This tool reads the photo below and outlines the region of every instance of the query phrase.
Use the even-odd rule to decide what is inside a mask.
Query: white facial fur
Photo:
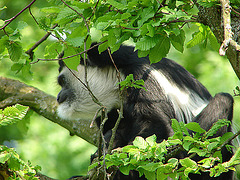
[[[58,110],[58,115],[62,118],[68,120],[79,120],[83,119],[87,120],[91,120],[100,108],[100,106],[93,101],[91,96],[90,96],[89,92],[79,80],[75,77],[72,74],[65,66],[60,73],[60,76],[62,73],[65,77],[74,94],[75,99],[70,101],[66,100],[59,105]],[[110,67],[106,68],[87,67],[87,79],[89,86],[91,90],[95,96],[107,109],[107,110],[111,110],[112,108],[116,108],[120,106],[118,87],[116,84],[118,83],[117,73],[115,69]],[[78,77],[85,83],[85,70],[83,65],[78,65],[78,72],[73,71],[76,75]]]

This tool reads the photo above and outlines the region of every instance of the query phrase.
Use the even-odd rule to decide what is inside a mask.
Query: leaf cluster
[[[46,59],[55,59],[64,50],[65,56],[70,57],[63,61],[72,69],[76,69],[80,60],[80,56],[72,56],[88,49],[93,41],[105,42],[99,46],[100,53],[110,47],[112,53],[116,51],[124,41],[130,40],[135,44],[140,58],[148,55],[152,63],[157,62],[167,55],[170,49],[171,45],[180,52],[184,52],[185,32],[182,28],[185,24],[196,22],[194,6],[191,0],[174,0],[168,1],[138,0],[122,0],[90,1],[83,2],[76,0],[48,0],[49,6],[41,8],[37,14],[31,14],[39,28],[49,33],[56,39],[46,46],[44,54]],[[24,76],[31,76],[30,61],[38,61],[33,52],[44,40],[37,44],[30,52],[21,44],[22,31],[29,25],[23,21],[19,21],[16,27],[4,26],[8,21],[0,20],[4,32],[0,40],[0,52],[2,57],[8,58],[14,63],[11,70],[17,72],[22,72]],[[206,45],[209,39],[211,44],[216,47],[217,42],[210,29],[202,25],[199,25],[199,32],[194,33],[192,40],[188,44],[189,48],[202,42]],[[7,8],[1,8],[0,11],[5,11]],[[24,53],[28,51],[28,55]]]
[[[138,80],[134,80],[133,74],[129,74],[125,79],[125,80],[122,81],[117,84],[120,85],[120,90],[122,91],[132,87],[138,89],[142,89],[146,90],[146,88],[144,86],[144,80],[142,79]]]
[[[32,166],[30,162],[27,163],[23,161],[15,151],[14,149],[1,145],[0,148],[0,170],[6,170],[8,171],[9,179],[18,180],[22,179],[29,180],[36,180],[39,178],[35,177],[35,176],[38,170],[42,169],[38,166]]]
[[[7,172],[8,172],[9,178],[18,180],[22,179],[31,180],[35,180],[39,178],[33,177],[36,175],[37,171],[41,169],[39,166],[32,166],[30,162],[27,163],[23,161],[15,151],[13,148],[9,148],[3,145],[0,145],[0,170]],[[0,109],[0,126],[4,126],[11,125],[23,119],[26,115],[29,109],[29,107],[23,106],[19,104],[10,107],[6,107],[4,110]]]
[[[23,106],[19,104],[17,104],[15,105],[10,107],[6,107],[4,110],[0,109],[0,126],[4,126],[12,124],[17,122],[23,119],[26,115],[29,109],[29,107]]]
[[[166,140],[164,140],[160,143],[157,142],[157,137],[153,135],[145,139],[141,137],[136,137],[132,144],[124,147],[113,150],[112,154],[107,154],[104,159],[100,162],[101,164],[105,163],[107,168],[111,168],[114,167],[119,169],[123,174],[128,175],[130,170],[135,170],[139,172],[139,176],[144,175],[147,179],[152,180],[158,179],[162,180],[170,178],[175,179],[189,179],[189,173],[198,174],[202,172],[209,172],[211,177],[217,177],[222,173],[230,170],[234,170],[234,167],[240,163],[240,155],[239,157],[240,148],[237,149],[236,153],[229,161],[222,163],[221,154],[221,145],[227,141],[233,134],[229,132],[220,137],[212,137],[221,127],[228,125],[231,122],[224,120],[220,120],[214,124],[210,130],[206,131],[200,127],[198,123],[192,122],[186,125],[182,122],[172,119],[172,127],[174,131],[174,135]],[[185,158],[176,158],[184,151],[187,155]],[[93,168],[99,165],[99,162],[90,165],[89,169]],[[200,161],[195,159],[196,156],[202,157]]]

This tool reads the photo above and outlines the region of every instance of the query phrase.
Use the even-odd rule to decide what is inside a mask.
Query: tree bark
[[[223,21],[222,10],[220,6],[215,6],[208,8],[200,6],[197,2],[197,0],[193,0],[195,4],[196,4],[199,11],[198,16],[198,21],[210,27],[215,36],[220,44],[222,44],[224,40],[224,28]],[[239,79],[240,79],[240,52],[231,44],[230,43],[226,52],[227,57],[232,66],[233,69]],[[231,26],[233,34],[232,39],[240,45],[240,15],[237,14],[233,12],[231,14]],[[240,12],[240,8],[236,11]]]
[[[90,143],[97,146],[98,129],[95,124],[94,127],[90,128],[91,120],[87,121],[70,121],[64,120],[59,118],[56,111],[58,106],[58,104],[55,97],[47,94],[41,91],[36,88],[29,86],[19,81],[3,77],[0,77],[0,108],[4,108],[18,103],[22,105],[28,106],[40,115],[55,123],[56,123],[65,128],[69,131],[71,135],[76,135],[84,139]]]

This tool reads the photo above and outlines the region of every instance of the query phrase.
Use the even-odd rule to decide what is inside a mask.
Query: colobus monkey
[[[135,80],[143,79],[145,83],[144,85],[145,89],[128,88],[124,94],[123,101],[123,117],[117,130],[113,148],[122,147],[132,143],[136,136],[140,136],[146,138],[154,134],[157,136],[157,141],[159,142],[173,135],[173,131],[171,127],[171,119],[176,119],[185,123],[193,122],[198,122],[203,129],[208,130],[219,119],[225,119],[232,120],[233,112],[233,98],[228,93],[220,93],[212,97],[206,88],[187,71],[181,66],[170,59],[164,58],[158,63],[151,64],[148,57],[139,58],[133,47],[122,45],[119,50],[113,53],[112,57],[116,66],[120,72],[120,76],[123,81],[128,74],[133,74]],[[117,109],[119,109],[121,105],[117,83],[118,83],[118,74],[109,55],[108,50],[99,54],[98,47],[95,47],[87,52],[87,80],[90,88],[99,101],[107,108],[107,119],[103,132],[107,143],[111,136],[111,131],[118,117]],[[92,119],[96,113],[99,107],[92,99],[88,91],[70,72],[60,60],[58,83],[62,88],[58,95],[57,100],[59,102],[58,113],[61,118],[71,120]],[[137,174],[133,172],[128,176],[117,173],[115,179],[144,179],[144,177],[139,178]],[[85,77],[85,70],[82,61],[75,73],[83,82]],[[193,179],[203,179],[201,180],[212,179],[206,174],[202,173],[202,175],[194,175],[190,177]],[[214,179],[232,179],[232,172],[228,172]],[[224,149],[223,152],[223,161],[229,160],[232,154]],[[226,131],[231,131],[231,127],[225,127],[220,129],[217,135],[223,135]],[[100,116],[96,120],[98,127],[100,124]]]

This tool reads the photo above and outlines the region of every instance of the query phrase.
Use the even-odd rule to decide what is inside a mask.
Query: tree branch
[[[238,51],[240,51],[240,47],[237,43],[237,42],[232,39],[233,33],[232,34],[231,19],[231,15],[230,17],[231,9],[229,0],[220,0],[222,9],[222,15],[224,30],[224,41],[223,41],[221,46],[219,50],[219,54],[222,56],[224,56],[229,45],[230,44]]]
[[[197,0],[193,0],[199,11],[198,16],[198,20],[199,22],[209,26],[212,31],[220,44],[224,43],[224,29],[222,19],[223,21],[223,19],[220,7],[216,6],[211,7],[209,8],[201,6],[197,3]],[[233,43],[229,43],[228,48],[226,51],[227,59],[228,57],[230,64],[231,62],[232,67],[236,74],[239,79],[240,79],[240,53],[236,48],[236,44]],[[238,14],[231,14],[232,40],[239,44],[240,44],[240,18]]]
[[[29,107],[40,115],[55,123],[63,127],[68,130],[72,135],[76,135],[82,138],[92,144],[97,146],[98,133],[98,129],[94,123],[94,127],[90,128],[91,120],[71,121],[63,120],[58,117],[56,112],[58,105],[56,98],[41,91],[36,88],[27,85],[19,81],[3,77],[0,77],[0,107],[1,109],[14,104],[18,103]]]
[[[37,1],[35,0],[34,0],[23,9],[13,17],[11,19],[4,21],[8,23],[6,24],[1,28],[0,29],[1,30],[3,30],[15,19],[27,9],[31,6],[32,6],[33,3]]]
[[[46,40],[47,40],[47,39],[51,34],[51,32],[48,32],[38,41],[29,49],[25,52],[25,53],[29,55],[31,60],[33,59],[33,57],[34,51],[33,53],[34,49],[35,49],[42,43]],[[57,24],[56,24],[50,29],[55,29],[53,28],[57,27]]]

